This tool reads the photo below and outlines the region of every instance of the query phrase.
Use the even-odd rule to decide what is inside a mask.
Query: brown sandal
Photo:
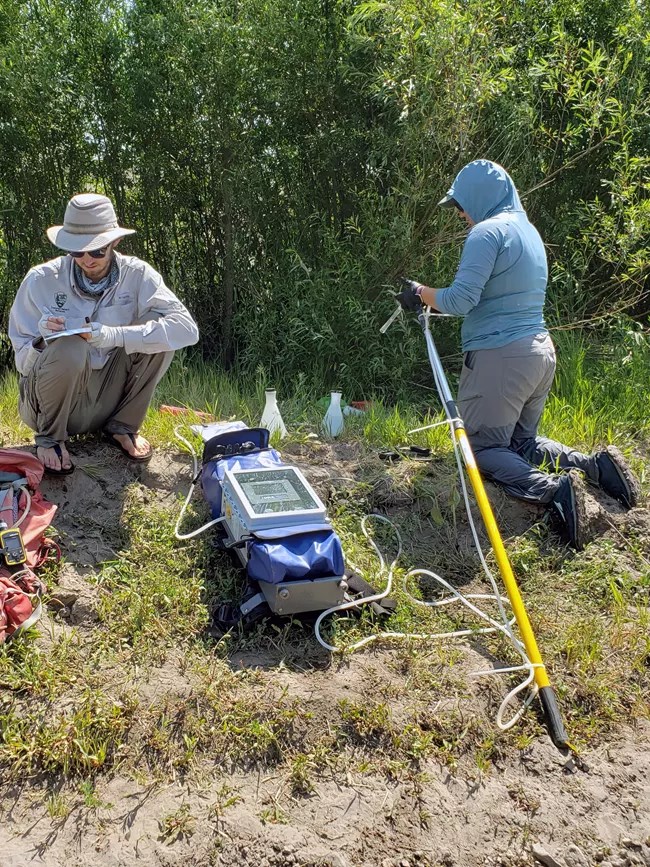
[[[71,461],[71,466],[67,468],[63,468],[63,460],[62,451],[60,446],[58,443],[53,446],[38,446],[36,452],[38,458],[38,448],[52,448],[58,456],[61,465],[59,469],[49,467],[43,464],[44,474],[50,476],[66,476],[71,474],[75,471],[75,466]]]
[[[154,450],[150,445],[149,451],[144,455],[131,455],[115,438],[115,434],[107,433],[105,431],[104,436],[105,441],[123,453],[126,458],[137,463],[148,463],[153,456]],[[129,432],[124,435],[128,435],[135,447],[136,439],[136,435]]]

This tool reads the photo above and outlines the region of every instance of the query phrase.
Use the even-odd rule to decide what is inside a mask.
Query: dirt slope
[[[224,769],[217,756],[202,756],[189,774],[152,777],[118,767],[98,779],[92,805],[79,798],[75,782],[42,778],[0,785],[0,867],[19,867],[36,864],[48,867],[109,867],[193,865],[388,867],[501,865],[508,867],[537,863],[553,867],[650,865],[650,725],[641,723],[586,751],[582,770],[564,759],[543,734],[518,751],[509,750],[484,770],[462,761],[452,768],[430,758],[423,760],[417,774],[369,772],[362,761],[350,761],[344,773],[325,771],[312,774],[313,791],[295,792],[280,768]],[[125,486],[136,481],[173,509],[190,476],[186,456],[158,453],[149,468],[136,468],[92,444],[76,448],[77,472],[69,479],[46,482],[42,490],[61,507],[56,522],[66,559],[39,641],[45,648],[60,631],[74,627],[86,637],[92,636],[97,589],[87,579],[96,564],[116,558],[126,540],[119,521]],[[410,703],[393,649],[381,648],[355,654],[341,663],[321,660],[323,668],[287,666],[270,639],[267,651],[240,651],[230,658],[232,668],[258,668],[258,690],[297,700],[317,728],[330,725],[330,709],[343,698],[365,701],[380,693],[396,721]],[[172,694],[181,701],[190,694],[189,674],[172,652],[139,686],[141,698]],[[358,455],[342,453],[308,460],[305,454],[297,454],[323,492],[330,477],[356,472]],[[495,494],[511,533],[536,520],[536,510],[514,510]],[[480,684],[457,700],[461,716],[484,710]],[[54,790],[68,800],[68,815],[52,818],[51,799]],[[480,658],[468,650],[465,663],[470,670]],[[164,822],[172,815],[180,822],[178,834]]]

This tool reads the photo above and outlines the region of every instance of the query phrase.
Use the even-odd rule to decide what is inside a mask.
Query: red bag
[[[36,457],[24,451],[8,449],[0,449],[0,519],[10,527],[19,526],[27,553],[27,564],[34,569],[44,561],[44,554],[49,546],[45,543],[44,532],[51,523],[57,507],[45,499],[38,489],[44,470],[43,465]],[[14,474],[18,477],[13,486],[3,487],[2,476]],[[17,484],[23,479],[27,483],[23,485]],[[22,518],[26,509],[28,514]]]
[[[36,622],[41,614],[40,597],[46,588],[31,570],[42,564],[52,551],[60,557],[58,546],[45,538],[44,531],[50,525],[57,507],[46,500],[38,489],[43,473],[43,465],[31,454],[18,450],[0,449],[0,519],[10,528],[19,527],[27,555],[27,561],[20,570],[11,573],[0,556],[0,643]]]
[[[17,631],[32,625],[41,617],[40,589],[43,585],[32,575],[27,575],[26,589],[22,589],[3,569],[0,573],[0,644],[15,635]],[[29,587],[31,592],[37,592],[38,596],[35,606],[32,604],[32,600],[26,591]]]

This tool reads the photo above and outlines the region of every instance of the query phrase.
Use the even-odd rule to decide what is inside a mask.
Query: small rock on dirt
[[[635,841],[629,838],[622,838],[620,842],[623,847],[627,849],[633,849],[640,850],[644,847],[641,842]]]
[[[71,608],[77,600],[80,594],[78,590],[63,588],[55,588],[52,593],[48,602],[48,606],[56,610],[62,608]]]
[[[545,867],[563,867],[563,865],[552,856],[542,845],[534,844],[532,848],[532,854],[534,859]]]
[[[590,867],[590,861],[581,849],[577,845],[573,844],[568,847],[566,854],[566,862],[569,867]]]

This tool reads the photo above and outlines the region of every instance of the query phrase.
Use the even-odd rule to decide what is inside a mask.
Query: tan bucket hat
[[[60,249],[73,252],[82,252],[100,249],[119,238],[135,233],[135,230],[119,227],[113,205],[110,199],[101,194],[76,194],[67,205],[62,226],[52,226],[46,230],[49,240]]]

